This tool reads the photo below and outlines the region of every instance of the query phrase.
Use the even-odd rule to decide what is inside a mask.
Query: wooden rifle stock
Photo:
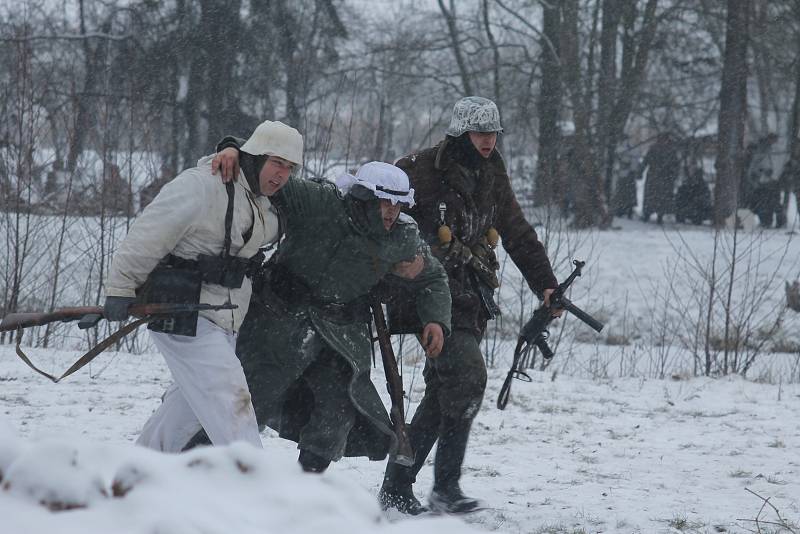
[[[131,304],[127,312],[138,319],[125,325],[84,354],[66,371],[58,377],[43,371],[34,365],[21,349],[22,331],[26,327],[40,326],[58,321],[67,322],[79,319],[79,328],[88,328],[96,325],[103,316],[103,307],[95,306],[62,308],[49,312],[12,313],[5,316],[0,324],[0,331],[17,331],[16,353],[32,370],[56,383],[77,371],[90,362],[99,354],[141,325],[149,322],[160,315],[170,315],[208,310],[234,309],[239,306],[229,303],[218,305],[210,304],[153,303],[149,304]]]
[[[389,392],[391,401],[390,417],[397,440],[397,450],[395,456],[389,460],[405,466],[413,466],[414,458],[414,453],[409,440],[407,427],[405,421],[403,398],[403,385],[402,378],[399,373],[397,362],[391,342],[386,321],[381,303],[377,298],[373,298],[370,303],[376,328],[377,336],[386,378],[387,388]]]
[[[40,312],[12,313],[5,316],[0,323],[0,332],[9,331],[36,326],[40,326],[59,321],[66,322],[92,317],[98,319],[86,325],[93,326],[103,315],[103,307],[97,306],[84,306],[82,307],[71,307],[55,309],[51,312]],[[207,310],[232,309],[237,306],[229,303],[218,305],[200,304],[152,303],[150,304],[132,304],[128,310],[130,315],[141,318],[156,315],[169,315]]]

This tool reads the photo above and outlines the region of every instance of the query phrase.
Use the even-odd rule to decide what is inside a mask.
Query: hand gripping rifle
[[[567,278],[556,289],[550,296],[548,305],[543,304],[535,310],[531,318],[523,327],[520,333],[514,353],[512,366],[504,382],[497,400],[497,407],[502,410],[508,402],[512,380],[516,378],[528,382],[533,379],[518,367],[535,345],[541,351],[543,359],[549,359],[553,357],[554,353],[546,341],[549,336],[547,328],[555,318],[552,314],[554,310],[563,309],[572,314],[598,332],[602,330],[604,325],[593,317],[576,306],[565,296],[566,291],[575,279],[580,276],[585,262],[574,260],[575,268]]]
[[[376,328],[377,338],[382,358],[388,391],[391,399],[390,417],[397,440],[397,449],[394,457],[389,460],[404,466],[412,466],[414,461],[414,453],[411,446],[405,421],[403,396],[404,392],[402,378],[399,373],[396,357],[393,350],[384,313],[380,300],[373,298],[370,303]]]
[[[237,305],[230,303],[215,305],[203,303],[195,304],[169,303],[152,303],[148,304],[131,304],[128,309],[129,314],[139,318],[124,326],[86,353],[58,378],[37,368],[20,348],[22,329],[35,326],[40,326],[59,321],[63,322],[78,321],[79,328],[86,329],[95,326],[103,317],[103,307],[93,306],[62,308],[49,312],[12,313],[5,316],[0,323],[0,332],[17,330],[16,353],[31,369],[56,383],[75,372],[93,360],[96,356],[141,325],[163,316],[191,313],[208,310],[236,309]]]

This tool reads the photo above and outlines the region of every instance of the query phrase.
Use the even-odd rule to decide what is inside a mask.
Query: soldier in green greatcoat
[[[286,235],[265,268],[253,294],[251,305],[240,331],[236,349],[246,375],[259,425],[268,425],[285,438],[298,442],[300,463],[305,471],[320,472],[343,456],[363,456],[379,461],[395,451],[396,440],[385,408],[370,378],[372,343],[367,295],[378,285],[399,286],[416,294],[416,308],[422,329],[420,338],[429,357],[437,356],[450,329],[451,302],[446,273],[420,237],[414,220],[400,213],[401,205],[413,206],[413,191],[403,170],[380,161],[362,165],[355,177],[348,175],[340,185],[292,178],[272,200],[278,211]],[[223,176],[238,154],[232,147],[219,152]]]

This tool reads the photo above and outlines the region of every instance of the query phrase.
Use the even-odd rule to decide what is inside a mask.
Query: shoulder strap
[[[228,200],[225,218],[225,233],[224,244],[221,256],[226,259],[230,254],[231,243],[232,241],[231,237],[234,203],[235,187],[232,181],[225,184],[227,192]]]

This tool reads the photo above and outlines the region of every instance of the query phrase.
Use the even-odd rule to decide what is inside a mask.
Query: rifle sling
[[[16,342],[16,353],[23,362],[33,370],[37,373],[49,379],[55,383],[59,381],[57,378],[37,368],[30,360],[21,349],[20,345],[22,338],[23,329],[19,328],[17,331]]]
[[[51,380],[52,382],[57,383],[80,369],[89,363],[98,355],[140,326],[153,320],[155,316],[148,316],[134,321],[124,326],[106,338],[97,345],[84,354],[68,369],[58,378],[37,368],[24,353],[20,346],[22,338],[22,329],[18,329],[16,344],[16,353],[24,363],[37,373]]]

